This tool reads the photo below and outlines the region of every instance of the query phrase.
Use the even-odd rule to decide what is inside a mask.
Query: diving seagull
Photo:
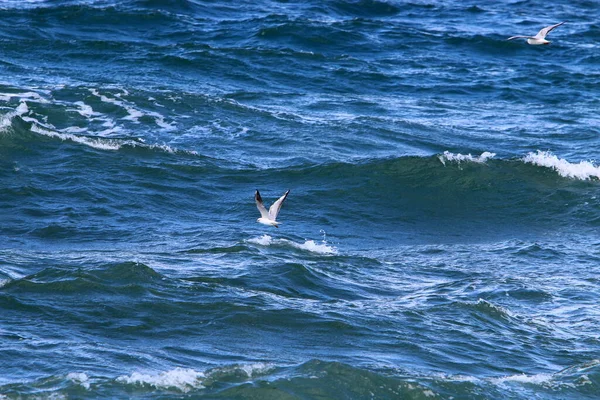
[[[258,190],[256,190],[255,195],[255,201],[258,209],[261,215],[261,217],[257,219],[257,222],[267,225],[273,226],[277,228],[279,223],[276,219],[278,215],[282,205],[284,201],[287,197],[290,191],[288,190],[276,201],[272,204],[268,211],[267,210],[264,205],[260,194]]]
[[[533,45],[539,45],[552,43],[544,38],[552,31],[552,30],[566,22],[560,22],[560,23],[546,27],[542,29],[534,36],[512,36],[506,40],[510,40],[520,38],[526,38],[528,44]]]

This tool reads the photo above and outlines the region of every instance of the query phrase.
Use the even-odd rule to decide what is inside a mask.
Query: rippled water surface
[[[0,399],[46,398],[475,399],[597,399],[600,395],[600,181],[599,147],[600,7],[593,1],[559,0],[544,8],[534,1],[327,1],[5,0],[0,5],[0,167]],[[276,228],[260,225],[253,195],[259,188],[267,206],[289,189]],[[541,27],[567,21],[549,34],[549,46],[528,46],[524,40],[506,41],[509,36],[536,33]]]

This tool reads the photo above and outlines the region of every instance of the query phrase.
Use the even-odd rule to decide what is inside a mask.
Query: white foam
[[[272,242],[272,237],[266,234],[262,236],[257,238],[252,238],[248,240],[248,242],[264,246],[269,246]]]
[[[273,365],[264,363],[256,363],[252,364],[242,365],[239,368],[250,378],[251,378],[256,375],[260,375],[273,369]]]
[[[131,106],[129,106],[123,105],[123,106],[128,113],[129,114],[128,116],[123,118],[125,120],[129,120],[137,123],[139,122],[139,118],[143,117],[145,114]]]
[[[88,129],[86,128],[74,126],[73,127],[69,127],[62,130],[61,131],[61,132],[68,133],[77,133],[81,134],[88,131]]]
[[[166,122],[164,116],[156,112],[151,112],[147,111],[145,114],[154,118],[157,125],[165,130],[170,131],[175,130],[176,126],[175,122],[170,123]]]
[[[128,376],[121,376],[117,378],[117,381],[122,383],[154,387],[158,389],[165,388],[175,388],[183,392],[187,392],[194,389],[201,389],[205,387],[202,384],[205,374],[192,369],[176,368],[175,369],[155,374],[146,374],[135,372]]]
[[[197,156],[198,152],[191,150],[180,150],[172,147],[166,144],[146,144],[141,140],[127,140],[113,139],[102,137],[94,137],[75,135],[70,132],[81,132],[81,128],[73,127],[67,128],[60,130],[56,130],[51,126],[47,126],[35,118],[27,117],[23,117],[23,120],[32,123],[31,130],[32,132],[46,136],[60,139],[64,141],[70,141],[88,146],[97,149],[115,151],[120,149],[125,146],[134,147],[140,147],[153,150],[159,150],[164,152],[173,154],[178,153],[182,153]],[[0,119],[0,130],[3,125]],[[116,131],[120,128],[118,128],[112,131]]]
[[[97,132],[97,135],[105,137],[109,137],[113,135],[115,135],[122,134],[124,130],[123,128],[119,126],[115,126],[115,124],[112,124],[108,121],[103,124],[103,126],[107,127],[107,129]]]
[[[25,92],[23,93],[0,93],[0,100],[8,102],[14,97],[18,98],[22,101],[28,100],[28,101],[40,103],[49,103],[50,101],[44,98],[39,94],[35,92]]]
[[[128,105],[123,101],[108,97],[99,93],[96,89],[91,89],[90,92],[94,95],[100,98],[102,102],[113,104],[123,108],[127,111],[128,115],[122,119],[133,121],[137,123],[140,117],[144,116],[144,113],[137,109],[132,106]]]
[[[66,378],[80,385],[86,389],[90,389],[89,377],[84,373],[69,373]]]
[[[551,382],[553,378],[553,374],[542,374],[530,375],[521,374],[517,375],[495,378],[491,378],[490,381],[495,384],[500,385],[507,382],[514,382],[540,385],[545,384]]]
[[[207,377],[210,378],[214,375],[218,375],[224,373],[234,373],[241,372],[245,374],[247,378],[251,378],[262,375],[274,369],[274,366],[271,364],[257,362],[259,363],[248,364],[236,365],[221,367],[215,369],[207,372]]]
[[[22,101],[19,105],[16,110],[16,115],[18,115],[20,116],[28,112],[29,110],[29,109],[26,102]]]
[[[334,247],[329,245],[323,240],[322,243],[318,243],[313,240],[307,240],[303,243],[299,243],[286,239],[274,239],[267,234],[256,238],[252,238],[247,241],[250,243],[257,244],[263,246],[269,246],[275,244],[279,244],[288,245],[295,248],[315,253],[328,255],[337,254],[338,250]]]
[[[294,241],[288,241],[282,238],[282,240],[287,242],[294,247],[300,249],[309,251],[314,253],[323,254],[337,254],[338,252],[336,248],[331,246],[324,242],[319,244],[312,240],[306,240],[303,244],[292,242]]]
[[[68,133],[61,133],[40,127],[38,124],[34,123],[31,127],[31,131],[43,135],[50,137],[58,138],[64,141],[68,140],[102,150],[118,150],[122,147],[120,144],[113,140],[95,138],[91,138],[83,136],[79,136]],[[35,121],[34,119],[29,122]]]
[[[459,153],[455,154],[448,151],[444,151],[443,155],[438,156],[439,160],[446,166],[446,161],[451,162],[466,162],[485,163],[490,159],[495,157],[496,153],[487,152],[483,152],[480,156],[473,156],[470,154],[464,155]]]
[[[151,111],[144,112],[127,103],[123,100],[111,98],[101,94],[95,89],[91,89],[90,92],[94,95],[100,98],[101,101],[108,103],[113,104],[122,108],[129,114],[122,119],[131,121],[135,123],[139,123],[139,119],[145,116],[149,116],[153,118],[158,126],[166,130],[172,130],[176,129],[174,123],[167,123],[162,115],[156,112],[149,112]],[[121,96],[121,94],[116,94],[117,98]],[[125,95],[129,94],[125,90]]]
[[[74,110],[77,112],[81,115],[87,118],[94,116],[100,115],[99,113],[95,112],[94,111],[92,107],[88,105],[81,101],[76,101],[78,102],[73,103],[78,106],[78,109]]]
[[[524,162],[553,169],[561,176],[575,179],[586,180],[594,178],[600,179],[600,166],[595,165],[589,161],[581,161],[578,163],[571,163],[564,159],[561,159],[549,152],[541,151],[538,150],[536,153],[530,152],[523,160]]]
[[[17,116],[22,116],[30,111],[26,102],[22,101],[16,109],[6,114],[0,118],[0,131],[2,131],[9,127],[12,123],[12,119]]]

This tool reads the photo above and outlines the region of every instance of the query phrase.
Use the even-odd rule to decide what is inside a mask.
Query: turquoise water
[[[594,2],[561,0],[539,10],[535,2],[275,1],[196,1],[33,0],[0,2],[0,163],[0,399],[48,398],[471,399],[594,399],[600,396],[600,171],[599,72],[600,7]],[[288,189],[291,193],[280,211],[280,229],[260,225],[253,195],[258,188],[268,206]],[[568,21],[550,34],[550,46],[529,46],[523,41],[505,41],[511,35],[530,34],[559,21]]]

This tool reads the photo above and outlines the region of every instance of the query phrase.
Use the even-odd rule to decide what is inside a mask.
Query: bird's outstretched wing
[[[554,29],[559,26],[565,23],[566,22],[560,22],[560,23],[546,27],[540,30],[535,37],[535,38],[544,39],[546,36],[548,34]]]
[[[255,195],[255,201],[262,218],[266,218],[268,219],[270,218],[269,213],[266,209],[263,203],[263,201],[258,190],[256,190]]]
[[[507,39],[505,40],[511,40],[519,38],[524,38],[529,39],[534,37],[530,36],[527,36],[517,35],[519,36],[514,36],[510,37]]]
[[[279,199],[272,204],[270,208],[268,213],[269,217],[273,220],[276,220],[278,214],[284,201],[287,197],[290,191],[291,190],[287,190]]]

